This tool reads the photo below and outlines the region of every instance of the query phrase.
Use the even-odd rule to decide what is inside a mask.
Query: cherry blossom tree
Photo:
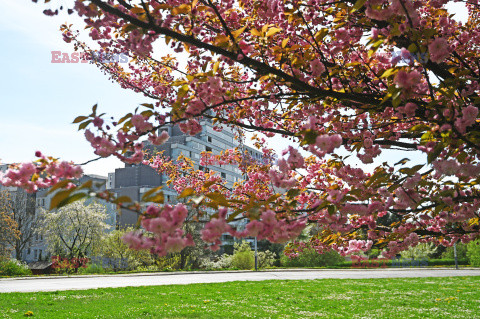
[[[142,94],[156,102],[143,104],[121,118],[111,120],[94,107],[91,114],[77,117],[75,121],[99,157],[115,156],[128,164],[145,161],[142,138],[156,145],[164,143],[169,135],[159,129],[168,124],[178,124],[184,133],[195,135],[201,131],[200,119],[210,119],[219,131],[224,126],[233,126],[263,134],[267,137],[279,136],[290,140],[292,146],[286,149],[277,163],[268,162],[263,165],[247,165],[244,170],[249,178],[236,192],[225,194],[217,189],[208,190],[216,183],[211,178],[201,177],[205,187],[197,185],[183,189],[180,195],[217,211],[203,230],[203,238],[216,248],[221,234],[227,232],[235,236],[256,236],[280,243],[294,239],[308,223],[317,223],[319,231],[309,243],[319,251],[330,247],[345,255],[376,248],[385,249],[384,256],[392,256],[410,246],[431,241],[448,246],[460,240],[467,242],[479,236],[479,178],[480,172],[479,69],[480,17],[478,0],[454,1],[468,10],[468,20],[460,21],[446,9],[447,0],[363,0],[348,1],[308,0],[77,0],[69,12],[75,12],[83,18],[90,38],[100,48],[101,58],[94,54],[92,45],[81,41],[73,26],[62,25],[63,37],[122,87]],[[153,204],[143,211],[140,204],[102,192],[98,196],[140,212],[143,226],[155,236],[134,233],[126,238],[132,247],[150,249],[162,254],[193,244],[181,231],[187,213],[184,206],[158,206],[164,199],[158,188],[143,199]],[[14,167],[1,178],[4,185],[24,185],[28,190],[55,185],[59,195],[53,204],[63,205],[89,186],[74,187],[67,180],[82,172],[69,164],[38,154],[39,161]],[[223,161],[244,165],[231,151],[217,157],[205,155],[204,161],[219,164]],[[232,217],[249,219],[245,231],[238,231],[227,223]],[[381,161],[393,152],[409,154],[403,159]],[[50,3],[44,14],[54,15],[59,13],[54,1],[44,1]],[[129,54],[129,64],[116,63],[115,56]],[[268,158],[270,153],[259,136],[257,142]],[[354,166],[353,157],[365,165]],[[419,159],[420,164],[409,161],[413,156]]]

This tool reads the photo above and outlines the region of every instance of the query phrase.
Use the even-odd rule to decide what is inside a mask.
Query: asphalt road
[[[183,284],[240,281],[285,280],[300,280],[333,278],[346,279],[385,278],[430,277],[473,276],[480,276],[480,269],[462,269],[458,270],[442,268],[418,268],[414,269],[408,268],[387,268],[385,269],[352,269],[330,270],[326,269],[316,270],[303,269],[299,270],[282,270],[253,272],[249,271],[215,272],[191,272],[149,273],[121,275],[83,276],[59,277],[61,276],[33,278],[16,278],[0,279],[0,293],[15,292],[34,292],[43,291],[74,290],[115,287]]]

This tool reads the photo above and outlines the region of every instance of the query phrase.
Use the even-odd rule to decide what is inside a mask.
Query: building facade
[[[262,160],[262,153],[250,147],[242,145],[235,138],[234,132],[229,128],[225,128],[220,132],[215,130],[211,122],[207,120],[200,121],[203,130],[198,134],[194,136],[183,134],[178,126],[170,125],[163,129],[167,131],[170,137],[164,145],[156,146],[146,143],[145,150],[148,154],[154,155],[159,152],[166,156],[176,160],[181,154],[193,160],[196,169],[203,170],[211,170],[216,172],[227,182],[227,186],[232,186],[234,183],[243,179],[241,171],[235,165],[215,165],[204,167],[199,164],[201,153],[205,151],[217,154],[227,149],[241,148],[244,152],[248,152],[248,156],[256,160]],[[158,174],[155,170],[148,166],[142,165],[126,165],[125,168],[116,169],[114,173],[109,174],[107,185],[110,190],[121,196],[128,196],[135,201],[140,201],[144,193],[151,189],[159,186],[163,186],[166,202],[174,203],[177,193],[173,190],[167,187],[166,183],[168,180],[168,176]],[[117,226],[122,228],[133,225],[138,221],[138,214],[124,210],[117,215]]]

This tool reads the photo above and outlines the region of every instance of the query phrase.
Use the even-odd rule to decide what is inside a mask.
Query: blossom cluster
[[[146,236],[143,232],[137,231],[125,234],[123,239],[131,249],[150,249],[152,253],[158,254],[160,256],[164,256],[170,252],[179,252],[186,247],[194,245],[191,234],[184,235],[184,231],[182,227],[188,214],[186,207],[182,204],[178,204],[174,207],[166,205],[162,208],[153,204],[148,206],[144,214],[141,218],[141,225],[146,231],[152,233],[154,236]]]
[[[55,185],[61,180],[78,179],[83,175],[83,171],[81,167],[70,162],[54,160],[46,157],[37,151],[36,156],[41,158],[34,163],[25,163],[13,165],[5,172],[0,172],[0,184],[7,187],[17,187],[25,189],[27,192],[32,193],[40,189],[44,189]]]

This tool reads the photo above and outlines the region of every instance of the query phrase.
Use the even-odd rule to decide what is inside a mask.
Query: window
[[[42,251],[40,248],[39,253],[39,259],[42,259]]]
[[[36,260],[38,256],[37,254],[38,252],[36,248],[34,251],[34,260]]]
[[[210,169],[200,165],[199,167],[199,171],[200,170],[204,172],[207,173],[211,170]]]
[[[212,137],[211,136],[207,136],[207,141],[211,143],[212,141]]]
[[[221,177],[224,179],[226,179],[226,173],[222,172],[221,173]]]
[[[31,250],[29,247],[27,250],[27,255],[30,255],[31,254]]]
[[[207,148],[205,148],[207,152],[212,152],[212,148],[208,146],[205,147]]]

